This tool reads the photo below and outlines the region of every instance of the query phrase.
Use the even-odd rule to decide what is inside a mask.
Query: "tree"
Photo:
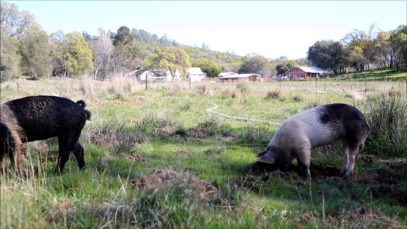
[[[342,73],[346,72],[346,68],[349,55],[349,52],[341,42],[333,41],[321,40],[323,41],[317,41],[314,45],[309,48],[308,53],[308,60],[312,62],[312,64],[316,65],[324,69],[329,69],[333,70],[335,74]]]
[[[64,67],[64,44],[65,34],[60,30],[54,33],[53,33],[49,36],[50,48],[50,54],[52,69],[52,76],[64,76],[68,75]]]
[[[10,37],[5,36],[5,33],[1,33],[0,36],[1,41],[0,44],[0,78],[0,82],[2,82],[15,78],[19,77],[20,73],[20,68],[19,64],[20,60],[20,55],[18,55],[18,41],[16,38]]]
[[[349,58],[348,61],[352,67],[356,69],[356,71],[361,72],[365,70],[365,65],[369,64],[368,63],[368,61],[365,57],[363,51],[363,49],[358,46],[355,46],[349,50],[350,52]]]
[[[31,14],[25,11],[19,11],[15,5],[7,2],[2,1],[0,4],[0,23],[1,27],[0,36],[1,41],[0,44],[0,82],[14,78],[19,77],[20,73],[20,60],[21,58],[18,52],[19,44],[19,37],[31,28],[35,24],[36,24]]]
[[[364,71],[366,65],[368,71],[371,63],[375,63],[378,57],[377,52],[375,46],[374,36],[374,32],[376,28],[375,24],[372,24],[367,32],[359,30],[355,30],[345,35],[345,36],[342,40],[350,52],[353,57],[350,61],[352,66],[358,65],[357,70]],[[356,60],[359,60],[359,62],[355,62],[355,56],[357,56]],[[362,58],[361,54],[364,56]],[[361,49],[362,53],[360,53]]]
[[[394,30],[390,36],[390,40],[392,49],[394,54],[394,64],[393,62],[394,67],[398,70],[404,69],[405,71],[407,68],[407,25],[400,25],[395,31]]]
[[[158,48],[144,60],[144,66],[148,68],[159,68],[168,69],[173,78],[174,78],[177,72],[181,73],[181,75],[186,75],[187,68],[191,66],[190,58],[186,52],[182,48],[172,47],[162,49]]]
[[[206,59],[201,59],[193,61],[192,66],[195,67],[199,67],[203,70],[202,71],[206,73],[208,77],[214,77],[218,76],[220,72],[220,68],[218,64],[216,62]]]
[[[37,79],[43,76],[49,76],[51,72],[50,45],[49,47],[48,36],[44,30],[43,32],[40,28],[36,28],[31,31],[26,33],[21,36],[19,51],[21,57],[21,61],[20,63],[22,72],[24,75],[31,76],[32,79]]]
[[[1,12],[0,16],[1,32],[7,37],[14,37],[22,34],[28,30],[35,23],[34,19],[32,15],[26,11],[19,11],[15,4],[11,4],[6,2],[1,2]]]
[[[112,41],[110,38],[110,33],[106,32],[101,29],[99,31],[99,37],[95,40],[90,43],[90,47],[92,51],[93,56],[94,72],[95,78],[102,79],[102,80],[106,78],[111,72],[110,67],[111,69],[112,63],[112,55],[114,48]]]
[[[131,45],[133,41],[133,36],[128,27],[124,26],[121,26],[118,30],[116,35],[114,36],[113,45],[116,46],[125,45],[123,46],[130,45]]]
[[[379,67],[383,68],[390,67],[391,67],[391,64],[393,57],[390,40],[390,34],[387,32],[382,32],[379,32],[374,42],[375,44],[374,50],[375,50]]]
[[[186,53],[184,49],[176,47],[168,47],[170,48],[165,48],[164,51],[170,53],[168,54],[174,56],[174,61],[169,64],[168,68],[170,72],[174,79],[176,72],[180,72],[182,76],[186,76],[187,68],[191,67],[191,61],[190,56]]]
[[[81,33],[75,32],[71,32],[73,33],[69,33],[65,36],[64,45],[64,68],[66,72],[69,76],[78,76],[86,72],[94,70],[93,69],[92,57],[92,53],[88,45],[88,44],[84,38]]]
[[[110,68],[112,69],[112,73],[118,73],[122,74],[129,71],[129,70],[133,70],[141,65],[142,61],[137,58],[134,57],[134,54],[130,48],[126,46],[121,45],[119,46],[115,46],[113,50]]]
[[[243,61],[242,65],[240,66],[239,73],[253,73],[264,74],[268,66],[269,62],[265,57],[258,55],[255,55],[251,56],[246,56]]]
[[[278,75],[282,75],[288,71],[290,69],[287,65],[283,64],[279,64],[276,66],[276,70]]]

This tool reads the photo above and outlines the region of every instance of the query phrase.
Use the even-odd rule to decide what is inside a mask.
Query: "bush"
[[[300,95],[296,95],[293,97],[293,101],[295,102],[299,102],[303,101],[303,97]]]
[[[179,123],[174,120],[167,114],[163,114],[158,112],[150,111],[143,114],[141,121],[136,124],[136,129],[139,131],[148,135],[159,136],[163,136],[171,134],[175,132],[179,126]]]
[[[267,94],[266,99],[276,99],[280,98],[281,94],[281,92],[279,91],[269,91]]]
[[[367,102],[367,119],[370,126],[370,133],[366,143],[366,150],[369,154],[373,154],[388,157],[392,157],[407,156],[407,99],[399,97],[392,94],[388,94],[377,98],[369,98]]]
[[[211,119],[206,120],[203,122],[198,124],[197,129],[198,130],[200,131],[202,135],[207,136],[214,136],[218,135],[223,136],[230,136],[232,131],[230,126],[226,124],[222,124],[218,119],[214,118],[209,118]]]
[[[267,145],[272,135],[270,131],[268,131],[265,127],[249,126],[243,130],[239,137],[240,142],[246,144],[263,145]]]
[[[132,150],[136,144],[141,143],[147,140],[147,137],[143,133],[129,129],[124,123],[103,123],[102,125],[89,128],[89,131],[84,133],[84,137],[94,144],[100,146],[104,146],[109,148],[117,153],[122,152],[128,152]]]

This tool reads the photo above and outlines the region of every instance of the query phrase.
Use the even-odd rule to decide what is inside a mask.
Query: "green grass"
[[[356,80],[372,80],[389,81],[406,80],[407,78],[407,72],[390,70],[382,70],[378,71],[365,72],[357,73],[352,73],[344,74],[336,76],[337,78],[345,80],[351,79]]]
[[[27,150],[28,160],[26,164],[28,170],[36,171],[37,175],[19,176],[12,171],[4,170],[0,175],[0,228],[122,228],[300,228],[407,227],[407,207],[394,196],[384,193],[382,197],[374,192],[385,183],[357,176],[350,179],[328,176],[314,179],[310,184],[294,173],[248,174],[248,168],[256,159],[256,153],[264,149],[279,123],[288,117],[307,108],[321,104],[335,102],[354,104],[363,110],[366,100],[355,100],[346,95],[355,91],[367,97],[381,94],[385,89],[405,93],[404,86],[397,82],[371,83],[366,86],[364,82],[335,81],[305,82],[251,83],[244,86],[237,84],[208,84],[212,94],[203,94],[190,89],[186,86],[162,86],[158,85],[146,91],[131,82],[130,89],[122,89],[120,84],[92,81],[47,79],[28,83],[24,81],[8,82],[1,85],[1,102],[32,94],[46,94],[57,91],[74,100],[85,99],[92,114],[92,121],[86,123],[81,137],[88,169],[80,172],[73,156],[67,164],[64,175],[58,176],[53,174],[58,146],[55,140],[47,141],[50,150],[42,153],[32,145]],[[196,176],[199,182],[212,184],[219,192],[216,198],[203,200],[196,190],[183,183],[168,185],[151,189],[134,188],[131,182],[164,168],[170,168],[180,174],[185,171]],[[339,148],[314,150],[312,163],[318,165],[340,166],[342,162]],[[373,174],[385,165],[381,162],[371,163],[359,160],[356,164],[356,173],[365,176]],[[230,115],[256,119],[256,122],[244,122],[213,116],[205,111],[218,104],[216,111]],[[394,168],[396,187],[407,188],[406,168]],[[80,83],[89,91],[84,95],[79,88]],[[3,159],[3,167],[8,167],[9,160]],[[187,134],[185,139],[180,136],[183,132]],[[368,148],[362,154],[369,154]]]

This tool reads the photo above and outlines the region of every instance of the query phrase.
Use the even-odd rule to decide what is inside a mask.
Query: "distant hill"
[[[237,71],[239,68],[243,60],[243,56],[236,55],[236,54],[227,52],[223,52],[211,50],[204,44],[200,47],[195,47],[179,43],[174,40],[168,39],[166,35],[159,37],[155,34],[150,33],[142,29],[137,29],[133,28],[131,32],[133,36],[135,46],[134,47],[138,57],[142,59],[154,51],[157,47],[161,47],[161,48],[174,46],[177,47],[182,47],[188,54],[191,58],[193,60],[205,58],[214,61],[220,65],[224,71]],[[113,32],[112,36],[113,38],[115,34]]]

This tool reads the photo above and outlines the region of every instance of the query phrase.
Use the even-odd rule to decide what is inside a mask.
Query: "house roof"
[[[217,76],[221,77],[229,75],[233,75],[238,73],[232,72],[223,72],[221,73]]]
[[[219,79],[223,79],[238,78],[247,78],[254,75],[257,77],[260,77],[260,75],[254,73],[250,73],[248,74],[233,74],[220,77],[219,78]]]
[[[310,73],[325,73],[325,71],[318,67],[314,66],[301,66],[297,67],[299,68],[305,72]]]

